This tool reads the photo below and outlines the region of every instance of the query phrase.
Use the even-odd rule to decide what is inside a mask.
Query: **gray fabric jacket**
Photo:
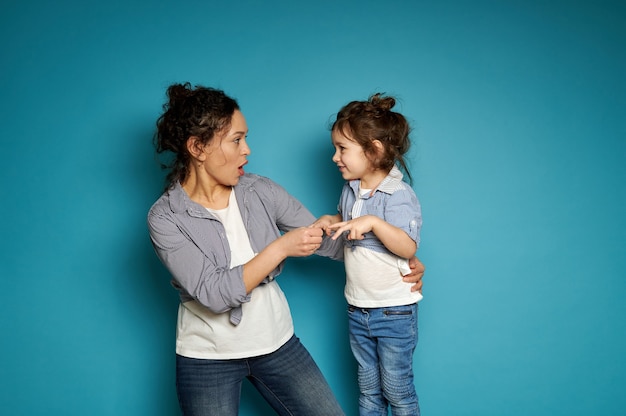
[[[179,291],[181,302],[196,300],[214,313],[224,313],[230,310],[230,322],[236,326],[240,321],[242,314],[241,304],[250,301],[243,282],[243,265],[230,269],[231,252],[223,224],[202,206],[192,201],[178,182],[160,197],[150,209],[147,220],[151,240],[157,255],[172,275],[172,284]],[[311,225],[316,219],[302,204],[279,185],[267,178],[252,174],[245,174],[234,188],[235,194],[253,251],[257,254],[284,232],[303,226]],[[339,260],[343,259],[342,238],[335,241],[325,237],[322,246],[316,254]],[[267,283],[280,274],[283,268],[284,261],[266,278]]]

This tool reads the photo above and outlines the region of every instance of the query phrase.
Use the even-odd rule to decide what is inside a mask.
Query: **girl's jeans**
[[[376,416],[387,415],[387,409],[389,404],[393,416],[420,415],[417,395],[415,390],[412,364],[414,351],[417,343],[418,315],[417,303],[409,305],[375,308],[361,308],[348,306],[350,340],[352,351],[358,363],[359,411],[361,416]]]
[[[279,415],[343,416],[344,414],[321,372],[306,349],[295,335],[288,342],[275,352],[262,356],[244,359],[222,360],[192,359],[177,355],[176,369],[177,387],[179,401],[183,415],[238,416],[240,393],[243,379],[247,378]]]

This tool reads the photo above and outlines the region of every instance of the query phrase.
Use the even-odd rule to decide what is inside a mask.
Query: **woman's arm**
[[[301,227],[286,233],[271,243],[256,256],[244,265],[243,270],[243,280],[248,294],[256,287],[283,261],[288,257],[302,257],[311,255],[319,248],[322,242],[322,230],[319,228],[307,227]]]
[[[214,241],[210,238],[205,240],[207,244],[215,244],[215,250],[209,253],[204,251],[193,241],[193,237],[184,232],[181,224],[176,223],[173,217],[154,209],[148,216],[148,225],[151,241],[157,255],[172,276],[174,285],[180,290],[183,297],[187,296],[196,300],[214,313],[223,313],[239,306],[243,303],[248,302],[249,298],[242,277],[242,267],[230,268],[225,254],[220,253],[218,249],[222,249],[222,242],[218,239]],[[207,232],[207,227],[191,227],[200,228]],[[196,221],[208,221],[201,219],[196,219]],[[209,235],[218,235],[210,232]],[[204,250],[210,249],[206,246]]]

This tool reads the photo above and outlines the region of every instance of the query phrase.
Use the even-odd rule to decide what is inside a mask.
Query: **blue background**
[[[425,218],[419,255],[427,266],[423,301],[420,305],[420,341],[415,355],[416,383],[424,415],[622,415],[626,406],[626,222],[626,55],[626,9],[620,1],[308,1],[84,1],[4,0],[0,17],[0,127],[2,192],[0,256],[1,292],[0,409],[10,415],[178,415],[174,384],[174,332],[177,298],[149,243],[144,216],[162,189],[164,175],[155,161],[151,140],[168,84],[183,81],[222,88],[240,102],[250,128],[251,161],[247,170],[272,177],[304,202],[317,215],[334,210],[342,181],[332,162],[328,122],[344,103],[381,91],[398,96],[398,107],[414,125],[410,164]],[[291,259],[280,281],[291,304],[298,333],[313,354],[349,415],[356,415],[356,382],[346,334],[342,264],[319,258]],[[244,387],[241,415],[271,414],[252,388]]]

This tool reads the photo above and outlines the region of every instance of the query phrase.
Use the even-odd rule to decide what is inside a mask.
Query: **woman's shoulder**
[[[156,211],[162,210],[165,206],[169,206],[169,194],[166,190],[165,192],[161,194],[157,200],[153,203],[149,210],[149,213],[152,213]]]
[[[241,177],[238,185],[237,186],[241,188],[252,188],[269,189],[280,188],[280,185],[276,182],[268,177],[257,174],[251,173],[246,173]]]
[[[241,177],[239,182],[235,187],[235,191],[238,198],[245,198],[246,196],[256,198],[272,206],[289,201],[293,198],[287,190],[275,181],[265,176],[249,173],[247,173]]]
[[[179,184],[175,184],[165,190],[153,204],[149,210],[148,215],[162,214],[183,211],[187,208],[184,199],[184,192]]]

